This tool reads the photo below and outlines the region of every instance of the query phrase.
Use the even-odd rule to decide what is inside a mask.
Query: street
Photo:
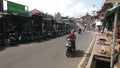
[[[22,44],[18,46],[14,47],[9,47],[4,50],[0,51],[0,68],[77,68],[77,66],[85,53],[91,42],[93,37],[95,34],[91,32],[87,31],[86,31],[79,34],[76,33],[77,40],[76,43],[76,47],[77,49],[75,57],[71,58],[67,58],[65,54],[66,50],[65,43],[65,36],[56,38],[57,39],[51,39],[46,41],[36,42],[28,44]]]

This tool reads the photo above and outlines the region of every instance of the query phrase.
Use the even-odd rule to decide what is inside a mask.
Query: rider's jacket
[[[76,40],[76,36],[73,34],[69,34],[68,33],[67,38],[70,38],[74,40],[75,41]]]

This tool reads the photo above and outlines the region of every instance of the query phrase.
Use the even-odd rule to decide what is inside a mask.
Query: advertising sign
[[[61,23],[61,21],[62,17],[60,13],[59,12],[55,15],[55,19],[57,23]]]
[[[18,13],[25,13],[25,6],[20,4],[15,3],[8,1],[7,2],[7,7],[8,11]]]

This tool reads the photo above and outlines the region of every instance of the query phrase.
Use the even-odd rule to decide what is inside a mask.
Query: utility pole
[[[95,5],[93,3],[93,18],[95,15]]]
[[[3,12],[3,0],[0,0],[0,12]]]
[[[2,46],[5,46],[5,29],[4,16],[4,9],[3,4],[3,0],[0,0],[0,24],[2,25],[1,29],[2,28],[1,32],[2,30]]]
[[[117,10],[115,12],[114,22],[114,26],[113,39],[112,50],[111,59],[110,68],[114,68],[114,52],[115,54],[114,50],[115,52],[116,40],[116,28],[118,16],[118,7]],[[117,3],[116,4],[117,6]]]

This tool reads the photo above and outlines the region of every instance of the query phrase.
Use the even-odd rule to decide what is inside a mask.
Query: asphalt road
[[[89,32],[86,31],[79,35],[76,33],[77,38],[76,45],[77,50],[76,53],[75,57],[71,58],[67,58],[65,55],[66,48],[65,45],[65,36],[54,39],[49,40],[41,42],[32,43],[28,44],[22,44],[19,46],[15,47],[11,47],[7,48],[4,50],[0,51],[0,68],[77,68],[77,66],[79,63],[81,59],[85,53],[85,52],[89,46],[90,42],[91,42],[93,37],[96,34]]]

